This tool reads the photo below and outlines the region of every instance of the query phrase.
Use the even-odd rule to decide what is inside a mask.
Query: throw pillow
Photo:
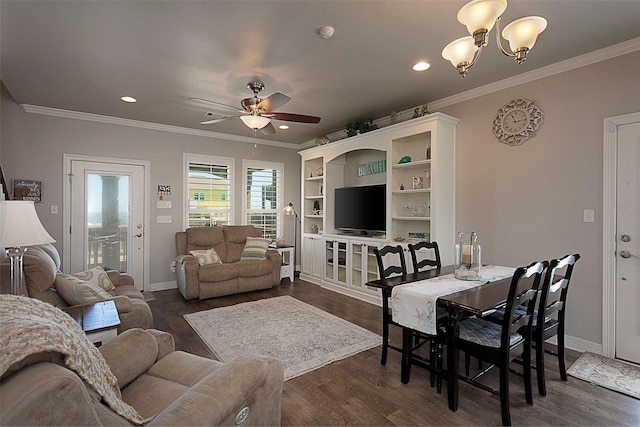
[[[80,279],[91,283],[98,286],[108,292],[114,290],[115,288],[104,268],[97,266],[87,271],[72,274],[72,276],[76,277]]]
[[[270,239],[261,238],[247,237],[245,245],[243,251],[241,255],[241,260],[249,260],[264,259],[269,245],[271,241]]]
[[[194,256],[199,261],[199,265],[218,264],[222,264],[222,261],[219,256],[215,250],[211,248],[206,250],[196,250],[190,251],[190,254]]]
[[[69,305],[75,305],[102,301],[112,298],[112,296],[98,286],[73,276],[62,273],[58,273],[55,282],[54,286],[57,292],[64,301]]]

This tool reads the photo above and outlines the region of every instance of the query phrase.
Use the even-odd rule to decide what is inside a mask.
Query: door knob
[[[638,255],[635,255],[631,253],[627,250],[622,250],[620,253],[620,255],[621,257],[626,259],[631,257],[640,258]]]

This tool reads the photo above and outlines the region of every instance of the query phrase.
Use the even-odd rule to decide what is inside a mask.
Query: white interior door
[[[145,216],[144,212],[145,200],[145,166],[132,164],[71,159],[70,165],[70,190],[69,237],[68,268],[71,272],[83,271],[98,265],[106,270],[113,269],[133,276],[137,288],[143,291],[145,280],[144,256],[145,252]]]
[[[625,360],[640,364],[640,205],[640,123],[623,125],[618,128],[617,164],[616,249],[616,357]]]

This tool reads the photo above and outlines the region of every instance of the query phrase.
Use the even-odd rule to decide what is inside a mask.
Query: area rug
[[[285,381],[331,363],[348,357],[381,344],[382,340],[380,336],[340,318],[309,305],[289,296],[281,296],[185,315],[185,319],[203,340],[220,361],[226,362],[238,356],[264,355],[279,359],[283,363]]]
[[[635,365],[587,352],[584,352],[572,365],[567,371],[568,374],[579,379],[640,399],[640,367]]]

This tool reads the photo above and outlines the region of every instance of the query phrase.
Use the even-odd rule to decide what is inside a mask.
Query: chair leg
[[[467,352],[465,352],[465,375],[468,377],[470,374],[470,354]]]
[[[531,353],[531,344],[525,346],[525,349],[522,356],[523,360],[523,371],[525,388],[526,402],[531,405],[533,404],[532,381]]]
[[[436,367],[437,361],[437,341],[434,337],[429,341],[430,351],[430,365],[431,369],[430,376],[430,386],[433,388],[435,384],[437,365]]]
[[[544,363],[544,358],[545,354],[544,349],[544,341],[540,343],[536,343],[536,368],[538,388],[538,393],[542,396],[546,396],[545,370]]]
[[[567,381],[566,362],[565,352],[564,331],[560,331],[557,335],[557,352],[560,374],[562,381]]]
[[[436,382],[437,392],[439,395],[442,391],[442,383],[443,361],[443,345],[439,340],[437,343],[437,355],[436,353],[437,361],[437,369]]]
[[[504,426],[510,426],[511,424],[509,402],[509,362],[500,370],[500,397],[502,418],[502,422]]]
[[[389,332],[389,327],[388,323],[384,322],[383,325],[383,333],[381,361],[381,365],[386,365],[387,355],[388,350]]]

